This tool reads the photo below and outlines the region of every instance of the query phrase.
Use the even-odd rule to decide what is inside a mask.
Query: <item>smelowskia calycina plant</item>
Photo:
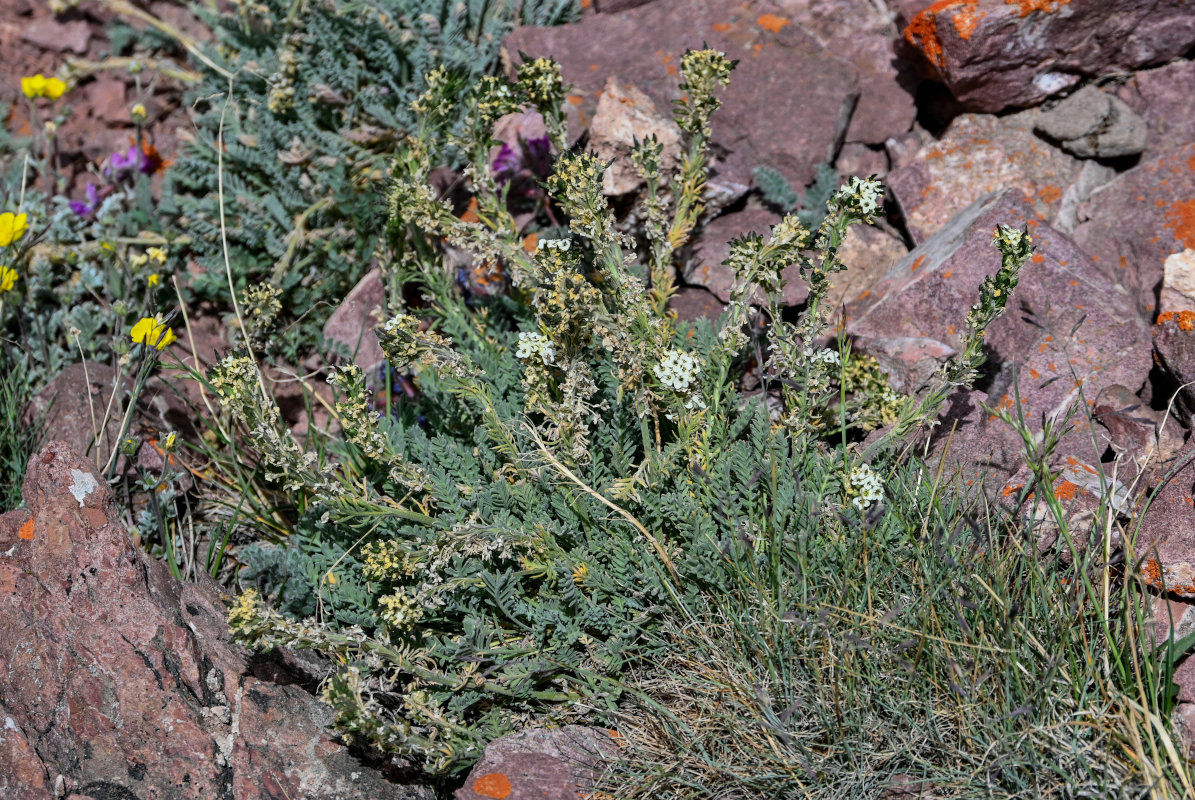
[[[731,522],[796,491],[792,471],[761,481],[760,464],[780,453],[791,459],[825,434],[816,405],[829,403],[833,381],[845,410],[843,364],[811,348],[827,327],[820,303],[841,263],[835,254],[850,224],[871,221],[883,190],[875,179],[854,180],[835,194],[816,233],[789,214],[764,238],[751,233],[733,243],[728,261],[738,276],[732,304],[717,333],[708,324],[682,334],[668,309],[674,255],[689,238],[702,212],[710,120],[735,64],[713,49],[685,53],[676,118],[689,144],[675,171],[661,171],[661,147],[653,140],[637,143],[630,157],[643,178],[644,255],[618,228],[600,188],[605,164],[590,154],[568,151],[560,67],[546,58],[523,62],[515,84],[487,77],[466,94],[470,124],[457,136],[445,132],[459,78],[438,69],[413,105],[420,123],[395,158],[388,233],[395,258],[386,271],[393,317],[376,331],[391,368],[418,377],[431,430],[425,433],[409,415],[383,419],[368,406],[367,377],[352,365],[328,378],[341,394],[335,408],[344,432],[338,464],[321,463],[291,440],[259,394],[252,360],[233,354],[215,370],[213,384],[279,482],[319,496],[315,528],[344,545],[313,587],[323,597],[352,582],[373,598],[371,627],[289,619],[246,590],[229,615],[236,638],[254,646],[316,647],[346,666],[323,689],[342,734],[418,760],[432,774],[467,769],[490,740],[520,727],[590,720],[617,705],[625,666],[653,657],[641,634],[698,592],[718,591],[737,557],[764,557],[761,532]],[[529,251],[488,163],[494,121],[526,105],[541,111],[557,156],[546,189],[568,222],[568,243]],[[764,376],[779,383],[785,408],[781,424],[772,426],[760,406],[737,403],[732,372],[747,340],[741,329],[752,316],[746,298],[762,289],[771,320],[780,320],[781,272],[796,263],[811,288],[810,303],[796,325],[774,324]],[[472,312],[454,289],[441,242],[505,268],[512,294]],[[431,166],[448,147],[465,154],[475,219],[459,218],[427,185]],[[841,507],[863,510],[882,496],[881,476],[848,459],[829,490]],[[422,287],[427,305],[416,313],[403,307],[401,288],[409,282]],[[772,530],[777,547],[787,534]]]

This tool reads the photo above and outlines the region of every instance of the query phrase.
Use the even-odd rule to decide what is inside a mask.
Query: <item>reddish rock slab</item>
[[[62,442],[51,442],[31,459],[23,487],[27,508],[0,516],[0,675],[7,718],[25,735],[46,776],[63,776],[63,789],[78,796],[236,800],[299,798],[431,798],[429,789],[393,785],[354,758],[323,729],[333,712],[297,686],[272,683],[254,677],[244,651],[231,643],[216,583],[182,584],[172,578],[164,565],[147,557],[131,544],[112,494],[89,463]],[[13,751],[0,749],[0,775],[31,767],[3,760]]]
[[[920,52],[929,68],[967,109],[992,113],[1012,107],[1032,106],[1075,85],[1082,77],[1122,72],[1162,63],[1185,54],[1195,43],[1195,18],[1186,0],[939,0],[918,13],[903,31],[904,40]]]
[[[693,254],[684,271],[684,280],[688,284],[702,287],[711,293],[722,303],[729,302],[735,279],[734,269],[723,264],[729,254],[731,241],[747,233],[758,232],[767,242],[771,227],[781,220],[780,216],[771,211],[756,205],[748,205],[743,211],[723,215],[714,220],[702,231],[693,248]],[[800,276],[799,269],[795,264],[784,271],[783,276],[787,282],[782,297],[783,305],[796,305],[808,298],[808,286]],[[764,303],[763,294],[757,291],[747,298],[747,302]]]
[[[1195,61],[1179,61],[1154,69],[1138,71],[1118,91],[1117,96],[1144,118],[1147,127],[1146,148],[1141,158],[1142,162],[1148,161],[1163,153],[1191,143],[1195,129],[1195,104],[1190,99],[1195,96]]]
[[[386,290],[380,269],[374,268],[367,273],[349,293],[325,324],[323,332],[326,341],[337,344],[346,349],[356,364],[368,375],[373,375],[386,360],[374,330],[381,322],[380,315],[386,300]]]
[[[500,738],[487,746],[481,759],[471,771],[462,788],[455,792],[455,800],[575,800],[586,795],[585,791],[599,775],[603,761],[618,756],[617,735],[614,731],[577,725],[570,725],[555,729],[532,729]]]
[[[679,163],[681,154],[682,132],[670,115],[661,113],[649,97],[632,85],[625,85],[612,77],[608,82],[598,102],[596,112],[590,126],[590,148],[604,162],[613,162],[603,173],[603,193],[612,196],[626,194],[639,188],[645,183],[631,163],[629,156],[636,141],[644,141],[654,136],[661,146],[661,168],[666,174]]]
[[[1037,112],[1031,111],[1004,117],[968,114],[956,118],[939,140],[925,143],[914,157],[903,160],[902,165],[889,173],[887,181],[903,212],[907,228],[915,243],[923,242],[963,209],[989,193],[1015,188],[1030,198],[1036,212],[1050,220],[1059,210],[1065,193],[1078,174],[1082,163],[1045,142],[1033,133]]]
[[[22,28],[21,39],[42,49],[58,53],[67,53],[86,54],[91,36],[90,27],[86,21],[80,20],[61,22],[54,18],[45,17],[35,20]]]
[[[1161,155],[1126,172],[1093,193],[1079,208],[1074,238],[1105,275],[1122,284],[1136,294],[1138,314],[1151,322],[1155,316],[1167,259],[1172,255],[1195,249],[1195,146],[1194,142]]]
[[[715,165],[714,181],[750,185],[753,168],[764,163],[781,171],[794,185],[805,185],[813,178],[815,164],[831,161],[846,131],[859,91],[859,73],[849,62],[849,55],[830,52],[805,30],[800,20],[785,17],[782,8],[767,1],[744,6],[735,0],[660,0],[617,14],[597,14],[568,25],[546,28],[517,28],[505,40],[504,49],[514,63],[520,51],[532,58],[550,55],[560,63],[565,81],[575,85],[569,97],[570,133],[574,138],[590,123],[609,76],[632,83],[652,99],[658,109],[670,109],[679,97],[680,61],[686,49],[701,49],[704,43],[739,61],[728,88],[718,91],[724,105],[712,118],[712,141],[729,152],[727,159]]]
[[[51,793],[52,783],[25,732],[17,723],[3,702],[0,702],[0,767],[0,797],[28,800],[49,800],[56,795]]]
[[[874,287],[909,251],[904,242],[893,233],[877,226],[856,224],[849,229],[838,254],[847,269],[831,276],[831,287],[827,293],[825,301],[827,308],[836,310]]]
[[[1104,387],[1116,384],[1138,390],[1151,369],[1149,328],[1134,312],[1133,298],[1122,288],[1108,281],[1069,238],[1045,225],[1019,191],[1010,190],[974,203],[903,259],[873,289],[847,306],[848,330],[857,347],[879,359],[897,389],[910,392],[926,381],[942,360],[960,349],[967,311],[977,300],[982,279],[998,270],[1001,258],[990,240],[997,224],[1029,228],[1037,251],[1024,267],[1007,311],[989,327],[985,339],[989,361],[984,389],[960,390],[952,397],[933,440],[939,454],[957,421],[947,460],[963,468],[970,480],[989,467],[984,485],[997,490],[1022,466],[1021,440],[1009,426],[981,408],[981,403],[1015,413],[1014,380],[1018,382],[1022,410],[1031,429],[1039,430],[1042,416],[1061,421],[1073,409],[1079,430],[1064,439],[1058,455],[1093,467],[1100,462],[1086,431],[1088,408]]]
[[[1195,312],[1185,310],[1162,312],[1153,328],[1154,354],[1155,360],[1160,369],[1177,384],[1181,386],[1195,380]],[[1181,391],[1188,404],[1195,404],[1195,391],[1189,386]]]
[[[668,307],[677,313],[678,320],[692,322],[702,318],[717,320],[725,309],[725,304],[707,290],[697,287],[682,287],[669,300]]]
[[[1134,562],[1147,584],[1154,588],[1180,597],[1195,598],[1195,466],[1192,462],[1194,451],[1190,442],[1180,457],[1177,472],[1172,475],[1161,474],[1157,494],[1147,506],[1143,501],[1134,517],[1136,531],[1133,550]],[[1195,663],[1189,671],[1191,689],[1195,690]],[[1189,691],[1183,700],[1195,702],[1195,691]]]
[[[122,418],[132,391],[132,383],[127,377],[121,376],[109,365],[97,362],[71,364],[50,381],[30,402],[25,415],[30,422],[39,419],[44,420],[43,442],[51,439],[64,440],[74,451],[88,455],[92,463],[104,464],[118,444],[121,431]]]

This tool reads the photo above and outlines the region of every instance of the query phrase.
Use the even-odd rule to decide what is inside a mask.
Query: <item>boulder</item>
[[[939,0],[916,14],[902,33],[907,43],[919,51],[930,71],[970,110],[993,113],[1012,107],[1028,107],[1075,86],[1081,79],[1163,63],[1186,53],[1195,43],[1195,18],[1185,0]]]
[[[1163,374],[1170,378],[1174,384],[1182,386],[1195,380],[1195,311],[1182,310],[1162,312],[1153,328],[1154,359]],[[1189,386],[1182,390],[1182,395],[1189,407],[1195,407],[1195,391]]]
[[[718,320],[726,305],[705,288],[687,286],[679,288],[669,301],[668,307],[677,313],[678,320],[692,322],[700,318]]]
[[[148,557],[131,544],[113,495],[91,463],[57,440],[31,458],[23,489],[27,508],[0,515],[0,599],[7,611],[0,618],[0,686],[4,686],[0,785],[23,789],[13,797],[37,797],[46,783],[72,798],[155,797],[242,800],[294,798],[432,798],[430,789],[396,786],[359,761],[325,732],[333,712],[301,688],[258,679],[244,650],[231,643],[219,587],[209,578],[193,585],[176,582],[163,564]]]
[[[848,269],[831,276],[831,286],[826,296],[825,307],[835,311],[873,287],[909,252],[904,242],[894,234],[878,226],[857,224],[850,227],[837,255]]]
[[[1136,295],[1138,314],[1150,322],[1156,315],[1167,259],[1174,254],[1195,249],[1195,144],[1189,144],[1163,154],[1126,172],[1093,193],[1078,209],[1079,223],[1074,232],[1075,240],[1109,279],[1119,282]]]
[[[1139,155],[1145,150],[1147,131],[1145,121],[1122,100],[1089,84],[1071,95],[1044,109],[1037,117],[1034,130],[1059,144],[1064,151],[1081,158],[1099,158],[1108,159]]]
[[[1163,153],[1190,143],[1195,126],[1195,103],[1190,102],[1195,93],[1195,61],[1178,61],[1155,69],[1143,70],[1135,73],[1116,95],[1144,119],[1147,130],[1145,150],[1141,159],[1149,160]]]
[[[608,81],[598,102],[596,111],[590,126],[590,148],[605,162],[615,162],[603,173],[603,193],[610,196],[626,194],[641,187],[644,182],[632,165],[628,157],[635,141],[644,141],[653,135],[663,147],[661,155],[661,171],[668,172],[679,162],[681,154],[681,131],[670,115],[660,113],[651,98],[632,85],[624,84],[612,76]]]
[[[69,365],[32,398],[24,414],[28,423],[44,420],[42,443],[51,438],[65,441],[76,452],[86,455],[93,464],[104,465],[119,443],[122,420],[131,396],[132,382],[107,364],[90,361]]]
[[[1135,516],[1134,563],[1147,584],[1156,589],[1187,598],[1195,598],[1195,466],[1192,461],[1195,449],[1189,444],[1175,464],[1178,468],[1172,476],[1159,471],[1159,484],[1148,506],[1144,502]],[[1195,663],[1191,672],[1191,688],[1195,689]],[[1195,702],[1195,691],[1180,699]]]
[[[591,122],[608,79],[614,75],[631,82],[661,109],[670,109],[679,97],[680,61],[686,49],[701,49],[705,43],[739,61],[729,88],[718,92],[724,106],[712,118],[712,141],[726,154],[712,165],[711,187],[726,183],[750,186],[753,167],[764,163],[778,169],[796,186],[811,182],[815,164],[832,161],[845,133],[859,94],[859,72],[849,61],[850,54],[826,50],[800,21],[784,17],[782,8],[766,1],[747,8],[734,0],[711,0],[696,6],[683,0],[658,0],[621,13],[588,16],[573,24],[546,28],[521,27],[514,30],[504,42],[504,49],[513,62],[520,51],[532,58],[550,55],[560,63],[565,81],[574,85],[568,100],[570,135],[576,138]]]
[[[588,795],[586,791],[600,774],[602,762],[616,757],[619,749],[616,745],[618,734],[614,731],[577,725],[569,725],[551,730],[532,729],[500,738],[486,747],[482,758],[471,771],[462,788],[455,792],[455,800],[571,800]]]
[[[42,49],[57,53],[72,53],[81,55],[87,53],[91,35],[90,27],[86,20],[79,19],[63,22],[51,17],[42,17],[22,25],[21,39]]]
[[[1036,431],[1043,417],[1060,422],[1072,411],[1079,430],[1064,438],[1057,455],[1088,467],[1099,465],[1100,453],[1093,452],[1086,414],[1102,389],[1115,383],[1135,391],[1143,385],[1150,368],[1148,327],[1134,312],[1133,298],[1127,291],[1107,280],[1069,238],[1047,226],[1020,192],[1014,189],[976,201],[899,262],[877,285],[847,306],[847,330],[858,348],[879,359],[897,390],[916,391],[944,359],[959,351],[968,309],[977,301],[982,278],[998,270],[1001,258],[990,240],[997,224],[1028,228],[1033,236],[1036,253],[1022,270],[1019,283],[1004,314],[990,326],[984,339],[988,360],[980,387],[956,390],[932,440],[933,451],[941,456],[949,438],[948,460],[973,481],[982,473],[987,488],[999,491],[1023,464],[1021,438],[993,414],[981,409],[983,404],[1015,413],[1016,382],[1026,423]]]
[[[959,212],[985,195],[1008,188],[1017,188],[1029,198],[1036,212],[1046,219],[1052,219],[1060,208],[1064,194],[1079,173],[1081,162],[1046,143],[1032,133],[1038,115],[1031,111],[1004,117],[968,114],[956,118],[939,140],[926,142],[914,157],[902,159],[902,165],[889,172],[888,183],[903,212],[907,228],[915,243],[923,242]]]

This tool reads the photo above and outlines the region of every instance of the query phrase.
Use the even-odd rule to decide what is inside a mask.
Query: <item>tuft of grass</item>
[[[19,506],[22,501],[21,489],[27,463],[34,450],[43,420],[37,420],[30,426],[24,418],[23,412],[33,394],[33,388],[27,376],[25,361],[13,358],[7,342],[0,349],[0,512],[6,512]]]

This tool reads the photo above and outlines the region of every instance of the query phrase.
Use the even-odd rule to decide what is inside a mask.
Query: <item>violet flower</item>
[[[94,184],[89,181],[86,190],[87,202],[75,201],[70,201],[69,205],[72,211],[79,217],[86,217],[95,213],[100,205],[100,196]]]
[[[139,171],[143,174],[149,174],[152,170],[149,159],[145,155],[141,148],[136,145],[132,145],[124,152],[119,151],[113,152],[109,159],[109,167],[105,174],[118,178],[127,172]]]
[[[517,149],[505,142],[491,165],[495,181],[498,186],[510,185],[508,197],[514,200],[538,199],[544,196],[541,182],[550,175],[551,167],[550,139],[546,136],[528,140],[519,137]]]

